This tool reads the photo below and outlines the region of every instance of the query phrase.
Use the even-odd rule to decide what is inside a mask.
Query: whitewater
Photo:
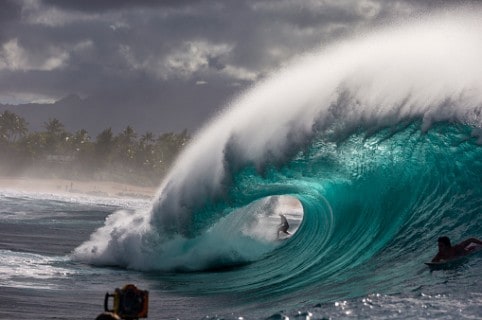
[[[474,319],[482,315],[482,277],[479,271],[482,255],[475,255],[456,268],[431,272],[423,263],[435,256],[437,238],[445,234],[456,242],[468,237],[482,237],[482,113],[482,10],[474,7],[470,10],[458,10],[425,16],[400,24],[395,23],[297,57],[273,74],[242,93],[227,106],[225,110],[198,132],[162,182],[153,202],[146,204],[117,203],[99,206],[90,200],[69,199],[51,200],[36,196],[25,199],[22,195],[3,194],[1,227],[13,226],[27,238],[32,229],[25,227],[40,204],[55,212],[58,206],[67,207],[61,214],[74,217],[76,222],[63,226],[83,232],[66,232],[54,241],[70,241],[58,249],[33,250],[5,240],[0,247],[0,271],[5,277],[0,286],[19,296],[30,287],[45,293],[49,301],[71,294],[83,299],[89,308],[96,304],[91,294],[132,282],[151,291],[150,319],[244,318],[248,319],[389,318],[417,318]],[[22,272],[22,261],[38,261],[50,272],[63,275],[60,280],[53,277],[33,277],[28,266]],[[276,239],[280,212],[288,217],[293,235],[285,240]],[[31,210],[16,206],[12,199],[24,199]],[[9,264],[19,265],[14,277],[9,271]],[[46,227],[58,220],[45,218]]]

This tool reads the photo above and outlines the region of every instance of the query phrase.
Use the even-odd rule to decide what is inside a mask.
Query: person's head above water
[[[451,247],[451,243],[449,238],[446,236],[442,236],[444,237],[439,237],[438,240],[439,245],[441,244],[449,248]]]

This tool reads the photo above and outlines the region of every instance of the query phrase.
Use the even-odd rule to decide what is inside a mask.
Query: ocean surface
[[[224,111],[199,131],[162,182],[153,201],[44,194],[28,194],[5,190],[0,193],[0,319],[93,319],[103,311],[104,294],[129,283],[149,292],[149,319],[480,319],[482,315],[482,253],[474,255],[449,268],[432,271],[423,264],[436,254],[438,236],[447,235],[456,243],[468,237],[482,237],[482,25],[480,18],[482,11],[473,9],[469,13],[464,10],[426,17],[374,31],[297,58],[232,101]],[[281,213],[287,216],[292,237],[276,238]]]

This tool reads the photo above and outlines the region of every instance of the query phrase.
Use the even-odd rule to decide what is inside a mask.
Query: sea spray
[[[291,154],[292,148],[303,146],[314,130],[336,135],[361,127],[372,130],[388,125],[396,125],[401,119],[422,118],[424,131],[435,121],[455,121],[480,125],[482,120],[480,116],[482,99],[482,71],[478,62],[482,52],[481,23],[477,16],[456,16],[422,21],[408,27],[393,28],[341,44],[304,58],[261,83],[232,103],[228,111],[208,126],[180,158],[177,164],[161,185],[159,192],[160,201],[156,203],[152,213],[155,224],[173,226],[188,233],[199,226],[186,229],[186,220],[190,221],[197,208],[229,189],[231,174],[226,168],[238,168],[251,164],[258,168]],[[230,150],[236,150],[236,156],[226,157]],[[167,220],[171,215],[175,216],[174,220]]]

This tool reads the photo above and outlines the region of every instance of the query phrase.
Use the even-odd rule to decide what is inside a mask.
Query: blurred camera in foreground
[[[97,320],[108,319],[121,319],[132,320],[142,318],[147,318],[148,314],[148,291],[140,290],[133,284],[127,284],[122,289],[116,288],[113,294],[107,292],[104,301],[104,308],[105,312],[97,317]],[[113,298],[113,309],[109,309],[109,298]]]

